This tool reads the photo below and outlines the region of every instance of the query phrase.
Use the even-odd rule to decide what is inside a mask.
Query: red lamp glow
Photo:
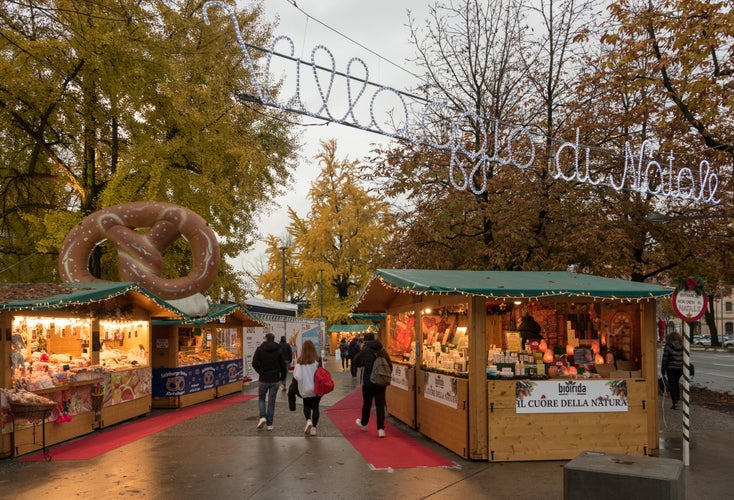
[[[541,340],[538,348],[541,352],[545,353],[547,350],[548,349],[546,340]]]

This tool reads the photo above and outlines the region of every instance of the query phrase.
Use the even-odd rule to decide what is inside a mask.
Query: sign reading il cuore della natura
[[[628,412],[627,384],[626,380],[593,380],[587,379],[565,380],[564,379],[541,381],[516,381],[516,413],[576,413],[599,412]]]

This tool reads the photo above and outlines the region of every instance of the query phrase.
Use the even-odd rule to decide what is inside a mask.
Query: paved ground
[[[378,498],[433,499],[563,499],[563,461],[506,463],[473,462],[462,459],[397,422],[393,423],[435,451],[456,463],[456,467],[402,469],[387,471],[370,470],[365,461],[341,435],[324,414],[316,438],[304,437],[302,413],[288,411],[285,393],[280,394],[276,411],[275,430],[271,432],[255,430],[258,413],[256,400],[198,417],[88,461],[20,463],[14,460],[0,459],[0,496],[4,499],[47,499],[126,497],[161,499],[297,499],[310,498],[343,499]],[[687,498],[692,500],[730,497],[731,473],[734,463],[734,417],[693,406],[691,416],[690,466],[685,470]],[[663,402],[660,413],[662,457],[680,459],[682,455],[681,411],[670,411],[668,402]],[[357,386],[348,374],[334,371],[337,389],[322,401],[323,410],[353,390]],[[389,436],[383,442],[389,454]],[[255,391],[254,385],[245,389],[249,394]]]

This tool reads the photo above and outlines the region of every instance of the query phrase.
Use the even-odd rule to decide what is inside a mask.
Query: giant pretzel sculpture
[[[63,279],[72,282],[104,281],[93,276],[89,270],[89,257],[95,247],[106,239],[118,250],[118,269],[121,280],[137,282],[163,299],[182,299],[207,290],[215,280],[218,270],[220,254],[216,236],[203,218],[190,210],[171,203],[147,201],[126,203],[107,208],[91,214],[69,232],[64,240],[59,258],[59,270]],[[180,236],[184,237],[190,246],[193,257],[192,269],[187,276],[173,279],[162,278],[163,264],[162,252]],[[149,228],[144,234],[135,230]]]

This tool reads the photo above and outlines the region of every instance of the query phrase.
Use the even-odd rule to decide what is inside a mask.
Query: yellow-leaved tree
[[[267,298],[281,300],[283,259],[286,266],[285,300],[307,305],[303,315],[311,317],[326,317],[329,323],[347,322],[349,309],[358,294],[376,269],[382,265],[380,258],[383,246],[393,235],[393,219],[389,205],[372,194],[362,184],[358,162],[337,158],[337,143],[334,139],[320,142],[322,148],[316,157],[322,171],[309,190],[310,212],[302,218],[290,206],[288,233],[289,242],[271,235],[267,238],[268,269],[257,278],[259,291]]]

